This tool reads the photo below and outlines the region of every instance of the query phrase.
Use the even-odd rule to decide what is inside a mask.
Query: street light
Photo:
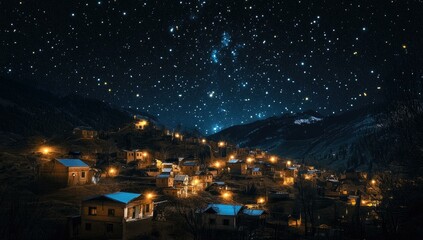
[[[232,196],[231,192],[227,191],[223,192],[221,196],[222,196],[223,199],[228,200],[232,197]]]
[[[263,197],[261,197],[257,199],[257,203],[260,204],[266,203],[265,202],[265,198]]]
[[[287,166],[290,167],[292,163],[289,159],[287,162]]]
[[[253,158],[249,157],[247,159],[248,164],[249,163],[253,162]]]
[[[227,144],[223,141],[220,141],[218,144],[219,147],[223,147]]]
[[[270,162],[275,163],[276,161],[276,157],[272,156],[271,158],[270,156]]]

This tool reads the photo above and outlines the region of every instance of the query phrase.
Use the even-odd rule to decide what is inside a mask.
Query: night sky
[[[423,9],[421,1],[373,1],[367,0],[341,1],[323,1],[220,0],[188,1],[159,0],[67,1],[51,0],[13,1],[0,1],[0,76],[13,80],[25,81],[36,84],[60,95],[73,93],[106,101],[117,106],[134,108],[158,116],[163,123],[173,125],[180,123],[188,127],[196,127],[208,135],[229,126],[253,121],[284,113],[299,112],[311,109],[325,115],[335,114],[380,101],[396,56],[406,56],[422,44],[421,34]]]

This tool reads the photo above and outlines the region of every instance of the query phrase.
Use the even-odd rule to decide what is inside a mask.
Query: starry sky
[[[13,80],[26,81],[62,95],[71,93],[98,99],[120,107],[133,108],[156,115],[164,124],[195,127],[208,135],[230,126],[286,113],[300,112],[311,109],[325,115],[335,114],[380,101],[396,55],[405,57],[422,46],[422,1],[392,0],[379,1],[359,0],[350,1],[340,0],[287,0],[283,1],[261,0],[182,0],[109,0],[87,1],[65,0],[0,1],[0,76]]]

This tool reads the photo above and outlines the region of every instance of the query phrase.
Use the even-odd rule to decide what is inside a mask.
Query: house
[[[135,155],[134,151],[127,150],[123,150],[119,152],[118,151],[117,157],[118,159],[123,160],[127,163],[134,161],[135,161]]]
[[[254,177],[261,176],[262,176],[262,172],[261,172],[260,168],[255,167],[253,168],[249,168],[248,171],[249,174]]]
[[[183,187],[168,187],[163,189],[163,194],[168,196],[172,196],[178,198],[188,197],[187,196],[187,192],[185,188]]]
[[[293,185],[295,183],[295,179],[298,175],[298,169],[295,167],[290,167],[284,170],[284,179],[283,184],[286,185]]]
[[[174,178],[174,186],[177,187],[186,187],[189,183],[189,176],[187,175],[176,175]]]
[[[227,162],[228,171],[230,174],[234,174],[243,175],[247,174],[247,164],[244,162],[240,160],[236,159],[232,159]]]
[[[222,204],[210,204],[201,212],[203,224],[207,227],[211,229],[222,230],[235,230],[238,228],[239,214],[242,208],[242,205]]]
[[[205,171],[199,171],[201,172],[197,172],[196,174],[198,177],[200,182],[204,183],[206,185],[204,186],[209,186],[213,181],[213,174],[204,172]]]
[[[81,207],[81,239],[124,239],[126,232],[127,222],[134,221],[138,221],[150,218],[153,216],[154,206],[152,199],[141,194],[126,192],[117,192],[113,193],[92,197],[83,201]],[[144,229],[140,229],[140,233],[142,233]]]
[[[77,137],[84,139],[93,139],[97,138],[98,134],[99,133],[90,127],[87,127],[81,126],[73,129],[73,134]]]
[[[181,168],[181,172],[182,172],[187,175],[191,176],[193,175],[200,170],[200,166],[198,162],[199,161],[184,161],[182,164]]]
[[[267,215],[267,212],[261,209],[251,209],[243,208],[241,214],[241,225],[246,226],[253,227],[264,226]]]
[[[77,185],[92,184],[92,173],[90,172],[90,168],[86,163],[79,159],[55,159],[43,165],[42,164],[40,171],[41,177],[45,178],[61,186],[72,186]]]
[[[173,187],[174,181],[173,175],[165,173],[162,173],[156,176],[156,187],[164,188],[167,187]]]

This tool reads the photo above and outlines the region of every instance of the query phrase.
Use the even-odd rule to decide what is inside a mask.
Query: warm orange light
[[[110,170],[108,171],[110,175],[114,175],[116,173],[116,169],[112,167],[108,169]]]
[[[222,196],[224,199],[230,199],[232,195],[230,192],[227,191],[223,193]]]
[[[288,160],[287,162],[287,166],[289,166],[293,163],[292,162]]]
[[[215,167],[219,168],[220,167],[220,163],[219,162],[215,162]]]
[[[374,185],[376,184],[376,180],[372,179],[374,180],[371,180],[371,184]]]
[[[144,129],[145,126],[149,124],[148,123],[146,120],[140,120],[136,125],[139,127],[141,127],[141,129]]]
[[[272,156],[271,158],[270,156],[270,160],[272,163],[276,162],[276,157]]]
[[[48,147],[43,147],[41,150],[42,154],[46,155],[50,153],[51,151],[52,150]]]
[[[154,198],[154,194],[152,193],[147,193],[146,196],[147,199],[151,199]]]
[[[148,153],[147,152],[143,152],[142,155],[143,157],[147,157],[148,155]]]
[[[230,155],[230,159],[234,159],[236,157],[234,155]]]
[[[265,198],[263,197],[261,197],[257,199],[257,203],[260,204],[266,203],[265,202]]]
[[[247,159],[248,164],[249,163],[253,162],[253,158],[249,157]]]
[[[218,143],[219,148],[220,147],[221,147],[225,146],[225,142],[221,141]]]
[[[206,143],[206,139],[202,139],[201,141],[202,143]]]
[[[192,185],[196,185],[200,182],[196,179],[195,179],[192,181]]]
[[[179,138],[180,136],[180,134],[179,133],[175,133],[175,138]]]

